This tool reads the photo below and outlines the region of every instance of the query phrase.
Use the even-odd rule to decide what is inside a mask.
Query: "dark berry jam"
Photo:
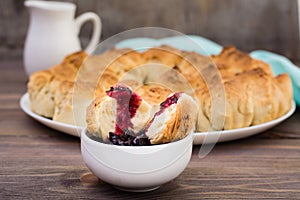
[[[160,111],[156,112],[154,116],[144,129],[136,133],[132,131],[133,125],[131,119],[135,116],[136,112],[142,101],[141,97],[135,93],[129,88],[125,86],[121,85],[114,86],[116,87],[111,87],[109,91],[106,92],[109,97],[116,99],[117,103],[116,123],[115,132],[109,132],[109,139],[114,145],[129,146],[143,146],[152,145],[147,135],[145,134],[156,116],[160,115],[167,108],[173,104],[176,104],[178,100],[182,93],[175,93],[160,104]]]
[[[123,134],[119,135],[116,134],[112,132],[109,132],[109,139],[114,145],[127,146],[146,146],[151,145],[149,138],[142,132],[136,135],[132,130],[128,130],[128,129],[124,131]]]
[[[165,109],[169,107],[173,104],[176,104],[182,93],[180,92],[176,93],[172,94],[174,95],[168,97],[165,101],[160,104],[160,110],[155,113],[153,118],[151,120],[147,125],[145,130],[143,131],[146,133],[156,117],[163,113]]]
[[[138,95],[136,93],[132,93],[132,95],[130,99],[129,105],[129,109],[130,117],[133,118],[135,116],[136,112],[142,101],[142,98]]]
[[[178,92],[179,93],[174,93],[173,95],[168,97],[165,101],[160,104],[160,109],[159,113],[161,110],[161,112],[172,105],[172,104],[176,104],[182,93]]]
[[[121,135],[126,130],[130,128],[133,128],[133,123],[132,125],[131,120],[135,115],[137,110],[141,103],[142,99],[135,93],[133,93],[131,89],[125,86],[121,85],[117,85],[116,87],[111,87],[109,91],[106,92],[109,97],[116,99],[117,103],[116,123],[115,132],[116,135]]]
[[[160,104],[160,110],[156,112],[152,120],[150,121],[152,122],[156,116],[157,116],[164,112],[165,109],[169,107],[173,104],[176,104],[182,93],[174,93],[173,95],[168,97],[165,101]]]

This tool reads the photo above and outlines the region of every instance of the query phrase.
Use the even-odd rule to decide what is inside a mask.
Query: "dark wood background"
[[[101,16],[103,24],[102,40],[113,35],[132,28],[150,26],[170,28],[188,34],[196,34],[206,37],[223,45],[234,45],[245,51],[250,51],[256,49],[264,49],[285,55],[294,61],[299,60],[299,42],[297,8],[297,0],[291,0],[190,0],[186,1],[182,0],[128,0],[124,1],[120,0],[68,0],[77,4],[77,15],[87,11],[93,11]],[[0,0],[0,60],[22,59],[22,52],[29,22],[29,15],[27,11],[23,6],[24,0]],[[86,24],[81,34],[83,45],[89,36],[91,25]]]

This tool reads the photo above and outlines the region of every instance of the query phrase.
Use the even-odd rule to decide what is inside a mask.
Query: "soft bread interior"
[[[186,94],[182,93],[176,104],[173,104],[167,108],[160,114],[153,119],[152,122],[148,128],[146,134],[149,138],[152,144],[156,144],[165,143],[184,138],[188,134],[192,132],[195,128],[197,116],[197,104],[193,98]]]
[[[88,131],[96,136],[101,137],[104,141],[108,140],[109,132],[114,132],[116,126],[117,106],[117,102],[115,99],[108,96],[103,97],[95,99],[93,103],[88,106],[86,119]],[[151,112],[151,106],[146,102],[143,99],[141,103],[136,111],[135,115],[131,120],[133,126],[132,129],[135,132],[139,132],[143,128],[144,128],[146,124],[150,119],[152,117]]]
[[[147,123],[153,116],[152,112],[151,111],[151,107],[146,101],[142,100],[142,101],[136,112],[135,116],[131,119],[131,121],[133,125],[133,131],[135,132],[139,132],[140,130],[144,128]]]
[[[117,104],[116,100],[108,96],[104,96],[106,97],[96,99],[87,109],[87,115],[86,119],[88,131],[96,136],[102,138],[105,142],[108,138],[109,132],[113,132],[115,131],[116,119],[116,112]]]
[[[176,139],[175,140],[184,138],[185,136],[195,130],[197,119],[198,105],[196,101],[190,96],[184,93],[182,93],[181,96],[178,101],[177,104],[179,104],[181,108],[181,116],[180,123],[178,131],[178,133],[174,139]]]
[[[146,133],[150,140],[151,144],[156,144],[165,143],[169,142],[173,140],[174,136],[173,134],[176,134],[177,130],[176,131],[177,125],[180,120],[181,114],[181,110],[180,105],[176,104],[174,104],[164,110],[160,115],[154,117],[154,118]]]

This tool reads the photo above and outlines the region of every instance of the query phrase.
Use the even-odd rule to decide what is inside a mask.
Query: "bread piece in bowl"
[[[97,98],[88,106],[86,119],[88,131],[96,136],[101,137],[104,141],[108,141],[110,132],[119,135],[123,134],[125,131],[129,130],[136,133],[142,130],[150,119],[151,118],[150,114],[151,106],[138,95],[129,88],[125,86],[121,85],[117,85],[109,90],[105,96]]]
[[[101,138],[106,142],[110,140],[113,144],[122,145],[145,145],[166,143],[181,139],[194,130],[197,118],[197,104],[193,98],[183,93],[173,93],[166,98],[160,105],[159,110],[154,114],[152,114],[150,105],[128,87],[123,85],[118,85],[113,87],[108,91],[106,96],[97,98],[93,102],[87,109],[87,128],[90,133]]]
[[[198,107],[196,102],[190,96],[183,93],[172,93],[166,100],[160,104],[160,110],[156,113],[152,119],[147,125],[145,132],[145,134],[150,140],[151,144],[157,144],[166,143],[181,139],[185,137],[186,135],[191,133],[195,128]]]

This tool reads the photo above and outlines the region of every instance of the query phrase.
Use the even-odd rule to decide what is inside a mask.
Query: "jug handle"
[[[78,16],[75,20],[78,32],[78,34],[82,26],[85,22],[90,21],[93,23],[93,31],[91,39],[85,50],[86,51],[90,53],[91,52],[95,49],[99,42],[101,34],[102,26],[101,20],[99,16],[96,14],[92,12],[87,12]]]

